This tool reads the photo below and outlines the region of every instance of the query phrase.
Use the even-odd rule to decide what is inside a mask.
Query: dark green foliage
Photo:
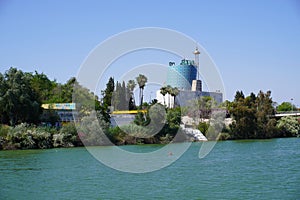
[[[124,80],[122,83],[122,84],[118,82],[116,83],[116,87],[112,94],[112,100],[111,98],[112,103],[111,105],[113,106],[114,110],[131,110],[136,109],[133,93],[134,87],[135,87],[135,83],[133,80],[129,80],[126,87]]]
[[[61,128],[58,134],[54,135],[54,146],[57,147],[67,147],[78,146],[82,146],[82,143],[77,133],[77,129],[74,123],[68,123]]]
[[[242,91],[237,91],[234,99],[234,102],[237,102],[244,99],[245,97]]]
[[[135,117],[134,122],[136,125],[143,126],[147,126],[150,122],[150,118],[148,112],[146,113],[142,112],[138,112]]]
[[[168,110],[167,113],[167,122],[171,129],[172,128],[177,128],[175,129],[179,128],[181,120],[181,111],[180,107],[176,107],[178,108],[173,108]]]
[[[230,111],[232,114],[235,121],[230,126],[231,130],[231,134],[232,138],[237,139],[247,139],[266,138],[270,138],[277,134],[276,124],[276,120],[270,118],[275,112],[273,106],[273,102],[271,96],[271,92],[263,93],[261,90],[256,97],[252,92],[251,95],[245,98],[242,92],[238,91],[235,97],[235,101],[233,102],[232,107]]]
[[[139,86],[140,90],[139,99],[140,97],[140,107],[142,106],[143,102],[143,91],[147,81],[148,80],[146,76],[142,74],[138,74],[140,75],[137,77],[136,76],[136,80]]]
[[[117,82],[116,85],[116,89],[113,94],[113,100],[112,98],[114,109],[115,110],[128,110],[129,104],[129,92],[127,88],[125,87],[125,83],[124,80],[122,84]]]
[[[105,108],[101,106],[100,108],[99,106],[99,110],[96,110],[96,115],[98,119],[104,121],[106,123],[110,124],[110,117],[109,113],[105,110]]]
[[[174,102],[173,107],[174,109],[175,105],[176,101],[175,100],[176,97],[179,93],[179,89],[176,87],[173,88],[172,86],[169,91],[169,93],[173,98],[173,102]]]
[[[102,90],[103,102],[104,109],[105,107],[106,109],[110,106],[111,106],[112,101],[112,97],[115,86],[114,82],[114,78],[112,77],[110,77],[108,83],[106,84],[106,88],[103,92]]]
[[[38,95],[35,90],[31,86],[31,77],[28,73],[24,73],[16,68],[10,68],[4,75],[0,74],[0,109],[1,123],[8,123],[13,126],[20,123],[24,122],[33,123],[38,123],[39,119],[39,116],[41,112],[40,103]]]
[[[167,88],[168,87],[164,86],[160,88],[160,92],[163,96],[164,101],[164,105],[166,105],[165,95],[168,93]]]
[[[134,94],[133,92],[136,85],[135,81],[133,80],[129,80],[127,84],[127,90],[129,94],[129,100],[128,104],[129,110],[135,110],[137,109],[136,106],[134,98]]]
[[[227,140],[231,139],[231,137],[229,133],[224,132],[220,133],[220,134],[218,138],[218,140]]]
[[[0,150],[4,148],[4,147],[7,142],[7,141],[6,139],[8,134],[10,130],[10,127],[6,125],[1,125],[0,123]]]
[[[35,70],[35,74],[29,74],[30,78],[30,83],[32,88],[36,93],[38,96],[39,101],[43,103],[48,103],[51,99],[53,96],[53,92],[52,94],[53,89],[57,86],[56,82],[49,80],[47,76],[46,75],[42,73],[40,74],[36,71]]]
[[[147,110],[146,114],[145,112],[138,112],[134,120],[134,124],[123,126],[119,130],[127,130],[124,132],[129,133],[130,137],[127,137],[125,133],[126,139],[132,139],[137,137],[142,140],[137,140],[141,143],[163,143],[167,141],[170,142],[177,133],[179,129],[181,120],[181,111],[179,107],[178,108],[168,109],[167,112],[164,106],[160,104],[153,104],[151,105],[144,105]],[[118,136],[122,135],[120,132]],[[117,140],[120,141],[120,139]]]
[[[106,90],[102,91],[103,98],[102,100],[103,106],[106,110],[110,109],[117,110],[135,110],[136,108],[135,102],[134,99],[134,94],[133,92],[136,85],[135,81],[133,80],[129,80],[126,85],[124,81],[122,83],[116,82],[116,84],[115,85],[114,80],[111,76],[106,86]]]
[[[122,129],[119,129],[121,128],[117,126],[115,127],[110,127],[108,132],[107,135],[107,136],[112,143],[117,145],[121,145],[125,144],[125,140],[126,134]]]
[[[201,132],[201,133],[205,136],[208,130],[209,126],[209,124],[205,122],[199,122],[198,127],[197,127]]]

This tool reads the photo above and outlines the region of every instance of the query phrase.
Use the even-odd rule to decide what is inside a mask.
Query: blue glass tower
[[[195,65],[194,61],[190,60],[183,59],[179,65],[176,65],[172,62],[169,63],[169,66],[167,78],[167,83],[165,84],[172,86],[172,87],[176,87],[180,90],[191,90],[192,81],[196,79],[197,73],[196,65]]]

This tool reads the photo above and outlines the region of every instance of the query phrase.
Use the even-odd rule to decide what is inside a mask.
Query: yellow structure
[[[75,110],[76,108],[76,103],[52,103],[48,104],[43,104],[40,106],[44,109],[62,110]]]
[[[148,111],[146,110],[123,110],[121,111],[113,111],[112,114],[138,114],[136,113],[140,112],[146,113]]]

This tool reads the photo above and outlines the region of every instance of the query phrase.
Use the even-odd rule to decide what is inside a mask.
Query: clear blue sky
[[[122,31],[134,28],[145,27],[160,27],[173,29],[188,35],[200,43],[208,52],[218,67],[224,83],[228,99],[232,100],[236,90],[243,90],[246,95],[252,92],[271,90],[274,101],[279,103],[293,99],[294,104],[300,106],[300,94],[299,90],[300,74],[300,2],[295,0],[280,0],[234,1],[230,0],[206,1],[160,1],[156,0],[146,1],[67,1],[51,0],[47,1],[31,0],[0,0],[0,72],[3,73],[12,66],[16,67],[25,71],[34,71],[43,72],[59,82],[65,82],[72,76],[76,76],[80,66],[88,54],[94,47],[107,38]]]

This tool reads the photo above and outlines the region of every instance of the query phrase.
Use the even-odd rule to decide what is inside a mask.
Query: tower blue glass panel
[[[192,81],[196,79],[197,71],[194,61],[188,60],[183,59],[179,65],[170,65],[168,70],[167,81],[167,85],[169,85],[173,87],[176,87],[181,90],[191,90]]]

